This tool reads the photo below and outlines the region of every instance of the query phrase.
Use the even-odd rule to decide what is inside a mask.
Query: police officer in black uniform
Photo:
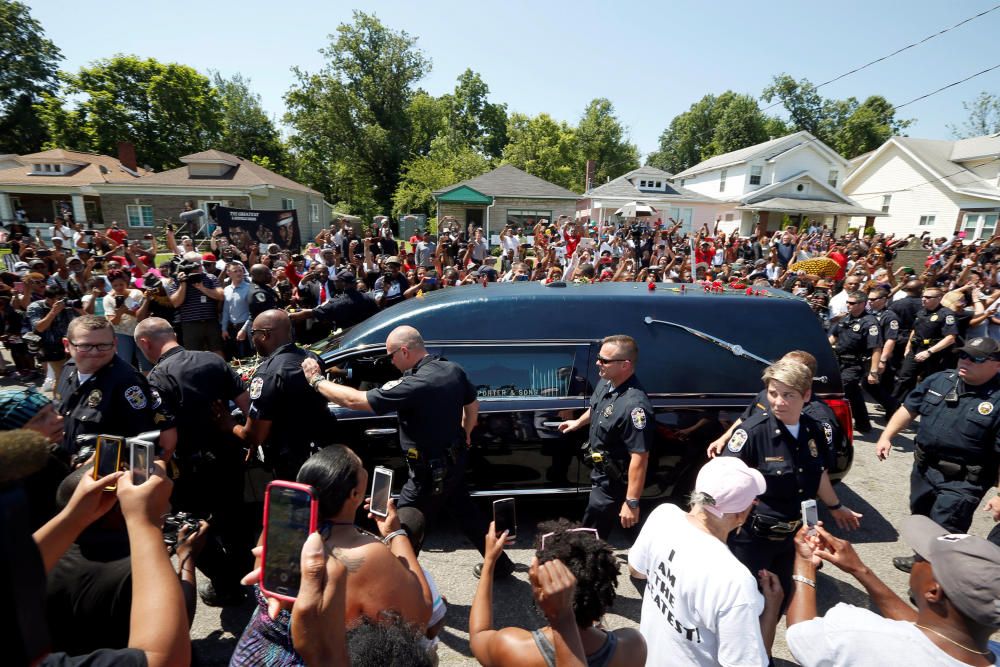
[[[850,402],[854,417],[855,429],[864,434],[872,429],[861,387],[862,381],[871,386],[879,383],[878,364],[881,352],[881,338],[879,325],[875,317],[866,313],[867,295],[859,291],[848,293],[847,302],[848,313],[829,328],[829,339],[838,357],[845,394]]]
[[[248,304],[249,316],[243,328],[238,334],[238,340],[244,340],[250,337],[250,330],[256,317],[267,311],[279,308],[279,297],[275,289],[271,287],[272,277],[271,269],[267,266],[262,264],[256,264],[250,267],[251,288],[248,294]]]
[[[900,344],[897,348],[895,354],[895,365],[898,370],[902,360],[906,342],[912,330],[917,315],[923,307],[921,297],[924,285],[920,280],[910,279],[903,286],[901,291],[906,295],[902,298],[893,300],[888,307],[899,317],[899,338]]]
[[[158,393],[151,389],[145,377],[115,354],[115,338],[112,326],[104,317],[85,315],[73,320],[69,326],[65,343],[72,360],[65,364],[55,391],[56,409],[64,418],[64,436],[61,451],[68,459],[79,450],[78,435],[103,434],[130,437],[145,432],[161,430],[159,445],[163,459],[169,459],[176,446],[176,431],[169,416],[160,411],[161,403]]]
[[[645,483],[649,452],[653,444],[655,425],[651,423],[654,413],[649,399],[635,375],[638,348],[631,336],[615,335],[604,339],[596,362],[602,379],[590,399],[590,407],[579,418],[560,423],[559,432],[567,433],[589,424],[589,455],[592,467],[591,478],[592,486],[582,523],[587,527],[596,528],[603,539],[607,539],[616,522],[627,530],[639,524],[640,500]]]
[[[959,332],[954,311],[941,306],[942,290],[936,287],[927,287],[921,297],[924,306],[918,313],[914,321],[913,328],[907,343],[904,358],[896,380],[895,398],[902,403],[918,381],[942,369],[947,360],[946,349],[954,344]]]
[[[250,449],[262,448],[264,465],[279,479],[294,480],[301,466],[312,452],[332,442],[336,420],[328,408],[327,401],[310,388],[301,368],[303,360],[316,358],[313,353],[296,346],[292,340],[291,325],[287,312],[280,310],[269,310],[257,316],[252,325],[251,340],[257,351],[266,358],[256,369],[249,386],[249,405],[245,424],[233,426],[232,432]]]
[[[801,525],[801,502],[819,497],[830,511],[839,527],[846,530],[857,528],[861,516],[839,503],[827,472],[831,459],[826,437],[820,424],[802,412],[803,405],[811,398],[812,374],[807,366],[791,359],[782,359],[769,367],[763,375],[770,412],[756,414],[740,424],[729,440],[722,455],[740,457],[748,466],[758,469],[766,478],[767,488],[742,530],[731,534],[729,541],[730,550],[753,573],[765,568],[777,575],[788,600],[794,557],[794,535]]]
[[[973,338],[960,348],[957,369],[935,373],[921,382],[907,397],[903,405],[892,417],[878,441],[876,452],[881,461],[891,452],[891,439],[899,433],[919,414],[921,417],[915,439],[914,464],[911,474],[910,513],[927,516],[953,534],[967,533],[979,503],[989,489],[997,483],[998,464],[1000,460],[1000,378],[1000,344],[990,338]],[[894,558],[894,565],[905,572],[912,568],[913,557]],[[996,513],[1000,510],[1000,501],[994,498],[987,507]]]
[[[886,290],[879,288],[870,290],[868,296],[869,312],[878,322],[882,345],[877,365],[879,384],[866,386],[873,398],[885,409],[886,415],[891,415],[898,409],[899,403],[894,396],[896,366],[894,362],[898,348],[902,347],[901,327],[899,315],[887,305],[889,297]]]
[[[187,350],[178,344],[175,332],[167,320],[153,317],[145,319],[136,326],[134,336],[139,349],[155,365],[149,375],[150,385],[159,392],[165,412],[173,416],[178,435],[178,445],[174,459],[179,469],[171,497],[172,510],[193,513],[196,517],[210,518],[207,540],[197,561],[198,567],[211,581],[199,591],[204,602],[211,606],[227,606],[242,603],[244,596],[240,581],[241,573],[251,566],[250,550],[254,544],[241,522],[244,474],[241,444],[217,417],[222,411],[230,412],[229,402],[233,401],[245,414],[249,406],[248,394],[239,376],[226,362],[212,352]]]
[[[357,288],[357,279],[353,272],[346,269],[339,272],[336,277],[337,282],[343,285],[343,293],[312,309],[304,309],[290,315],[293,322],[304,319],[313,318],[320,322],[343,329],[353,326],[372,316],[380,310],[374,297],[367,293],[360,292]]]
[[[401,522],[411,536],[422,537],[425,516],[438,516],[443,509],[453,517],[466,537],[483,554],[488,526],[471,501],[464,478],[472,432],[478,417],[477,391],[459,365],[428,354],[420,333],[412,327],[402,326],[391,331],[386,340],[387,354],[394,366],[404,374],[401,378],[365,392],[326,380],[316,360],[305,361],[302,366],[310,382],[323,397],[349,409],[367,411],[383,414],[396,411],[399,421],[400,442],[410,473],[397,502]],[[505,554],[498,561],[494,576],[505,577],[513,573],[513,564]],[[477,578],[481,572],[480,563],[474,570]]]

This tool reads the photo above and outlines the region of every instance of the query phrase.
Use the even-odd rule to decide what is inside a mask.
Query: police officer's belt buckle
[[[416,462],[420,460],[420,453],[418,449],[412,447],[406,450],[406,458],[408,462]]]
[[[447,474],[447,465],[443,457],[429,460],[428,465],[430,470],[431,492],[435,496],[443,493],[445,481]]]

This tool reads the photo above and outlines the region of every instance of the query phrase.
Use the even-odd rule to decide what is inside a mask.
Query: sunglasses
[[[558,534],[578,532],[584,532],[592,534],[596,540],[598,537],[598,532],[596,528],[579,527],[563,531],[559,531]],[[540,545],[540,551],[545,551],[545,543],[546,539],[557,534],[557,532],[550,532],[542,535]]]
[[[261,328],[259,329],[251,329],[250,334],[252,336],[259,334],[268,334],[273,330],[270,328]]]
[[[599,356],[596,359],[597,363],[601,365],[606,365],[617,362],[630,361],[627,359],[609,359]]]
[[[855,305],[866,303],[862,301],[847,301],[846,304],[850,306]]]
[[[959,352],[959,360],[967,360],[972,362],[976,364],[980,364],[990,360],[990,356],[973,356],[965,352]]]

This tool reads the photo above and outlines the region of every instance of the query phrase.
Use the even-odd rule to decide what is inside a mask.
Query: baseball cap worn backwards
[[[749,467],[739,458],[726,456],[711,459],[699,471],[694,488],[695,492],[708,496],[715,503],[703,505],[703,509],[717,517],[721,517],[725,514],[742,512],[749,508],[755,498],[766,490],[766,483],[762,474],[757,470]]]

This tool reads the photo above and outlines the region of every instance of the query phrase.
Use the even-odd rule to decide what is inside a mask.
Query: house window
[[[655,188],[660,189],[662,188],[662,182],[660,181],[656,181],[655,184]]]
[[[729,222],[734,220],[734,214],[732,213],[726,213],[724,217],[725,221]]]
[[[934,226],[936,219],[936,215],[924,215],[919,217],[919,226]]]
[[[839,170],[830,170],[829,172],[827,184],[831,187],[836,188],[839,177]]]
[[[686,183],[686,179],[681,179],[680,185],[682,186],[680,187],[684,187]]]
[[[966,213],[963,229],[965,232],[965,241],[972,241],[989,238],[995,233],[998,219],[998,213],[990,213],[982,214]]]
[[[129,227],[155,227],[153,209],[152,205],[126,205],[126,211]]]
[[[749,185],[761,185],[763,167],[759,165],[755,165],[751,166],[750,170]]]
[[[507,209],[506,215],[507,223],[521,229],[523,234],[527,236],[533,235],[534,226],[542,219],[552,221],[552,210],[533,210]]]
[[[311,222],[315,224],[320,222],[320,208],[319,204],[312,203],[314,204],[310,204],[310,216]]]
[[[723,169],[720,174],[719,192],[725,191],[726,180],[727,176],[727,170]]]
[[[295,210],[295,200],[290,198],[282,198],[282,210]]]
[[[881,210],[884,213],[888,213],[892,197],[892,194],[883,195],[882,199],[882,203]]]
[[[676,223],[681,223],[690,227],[693,225],[693,208],[685,207],[687,208],[674,207],[669,208],[668,217],[673,219]]]

